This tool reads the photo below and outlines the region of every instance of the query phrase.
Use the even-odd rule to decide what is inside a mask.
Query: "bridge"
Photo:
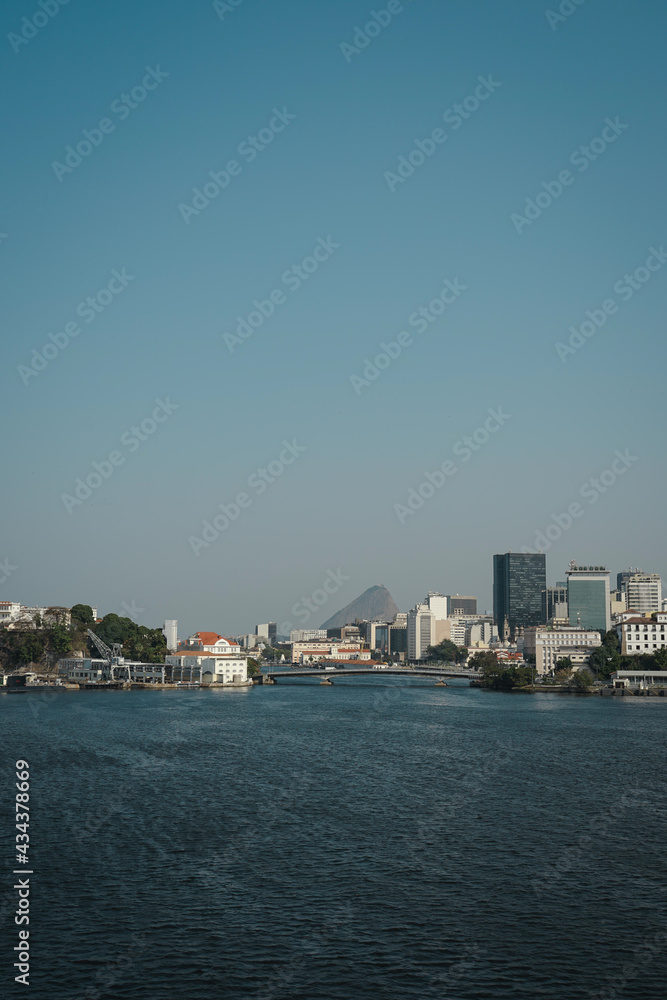
[[[412,677],[429,678],[436,681],[450,679],[466,679],[471,680],[478,679],[480,675],[477,671],[452,666],[439,668],[435,667],[424,667],[404,668],[391,666],[385,667],[347,667],[342,665],[333,669],[312,667],[304,668],[303,667],[263,672],[260,680],[257,674],[254,679],[261,684],[264,679],[274,683],[282,679],[304,679],[317,678],[321,680],[332,681],[345,677],[358,676],[381,678],[389,676],[410,678]]]

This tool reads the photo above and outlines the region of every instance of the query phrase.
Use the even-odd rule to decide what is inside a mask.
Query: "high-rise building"
[[[628,579],[635,575],[643,575],[643,570],[637,568],[631,569],[617,573],[617,579],[616,590],[625,591],[626,583]]]
[[[500,640],[514,639],[518,631],[530,626],[542,624],[542,593],[546,588],[546,557],[544,553],[516,553],[494,554],[493,610]]]
[[[429,592],[426,599],[425,603],[428,608],[435,615],[436,621],[448,618],[448,598],[436,592]]]
[[[435,614],[424,604],[418,604],[415,608],[408,612],[407,626],[408,658],[412,660],[419,660],[425,658],[428,646],[435,644]]]
[[[610,612],[610,572],[603,566],[591,566],[579,567],[575,562],[571,562],[566,574],[568,583],[568,606],[570,627],[608,631],[611,627]]]
[[[327,629],[297,629],[290,632],[290,643],[326,639],[327,637]]]
[[[628,577],[625,582],[626,600],[626,609],[636,611],[641,616],[648,616],[654,612],[662,610],[662,593],[661,578],[659,574],[649,574],[637,573]]]
[[[167,649],[169,653],[175,653],[178,648],[178,641],[177,636],[178,624],[178,620],[165,620],[163,630],[166,640]]]
[[[555,619],[568,619],[567,598],[567,582],[557,582],[554,587],[547,587],[542,594],[542,616],[543,620],[542,624],[547,624],[551,622]]]
[[[462,596],[457,594],[447,596],[447,617],[461,617],[467,615],[473,615],[477,613],[477,598],[473,596]]]
[[[277,626],[275,622],[271,622],[269,623],[259,624],[255,626],[255,636],[262,637],[270,644],[275,643],[277,631]]]

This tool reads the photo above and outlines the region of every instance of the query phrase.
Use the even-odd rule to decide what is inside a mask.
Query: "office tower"
[[[661,578],[659,574],[648,574],[638,573],[627,577],[625,584],[627,609],[636,611],[641,616],[645,617],[654,612],[662,610],[662,595]]]
[[[428,608],[434,615],[437,620],[447,619],[448,615],[448,598],[436,592],[429,592],[426,599],[425,603]]]
[[[636,574],[643,575],[643,570],[636,568],[617,573],[617,581],[616,590],[625,591],[627,580]]]
[[[542,594],[542,624],[547,624],[555,619],[568,619],[567,598],[567,582],[557,582],[554,587],[547,587]]]
[[[174,653],[178,650],[177,628],[178,624],[177,620],[165,620],[163,629],[162,631],[166,638],[167,649],[169,653]]]
[[[475,615],[477,612],[477,598],[473,596],[462,596],[457,594],[447,596],[447,617],[459,617],[467,615]]]
[[[435,616],[425,604],[418,604],[415,608],[408,612],[407,628],[408,656],[409,660],[419,660],[425,658],[428,646],[435,644]]]
[[[546,588],[546,558],[544,553],[516,553],[494,554],[493,610],[500,640],[514,639],[518,631],[529,626],[542,624],[542,593]]]
[[[277,626],[275,622],[271,622],[269,623],[259,624],[255,626],[255,636],[264,638],[269,644],[273,644],[276,640]]]
[[[610,611],[610,573],[604,566],[579,567],[572,561],[566,573],[568,584],[568,600],[569,622],[572,627],[607,631],[611,628]]]

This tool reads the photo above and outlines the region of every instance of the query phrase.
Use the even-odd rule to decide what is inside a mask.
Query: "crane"
[[[105,673],[109,681],[131,681],[129,666],[125,666],[122,655],[122,645],[118,643],[114,643],[110,649],[91,629],[87,629],[87,634],[98,650],[106,663]]]

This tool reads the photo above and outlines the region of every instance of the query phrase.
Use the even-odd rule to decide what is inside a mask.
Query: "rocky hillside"
[[[375,585],[369,588],[344,608],[335,614],[320,626],[323,629],[339,627],[353,623],[358,620],[381,620],[391,622],[399,610],[390,593],[384,586]]]

